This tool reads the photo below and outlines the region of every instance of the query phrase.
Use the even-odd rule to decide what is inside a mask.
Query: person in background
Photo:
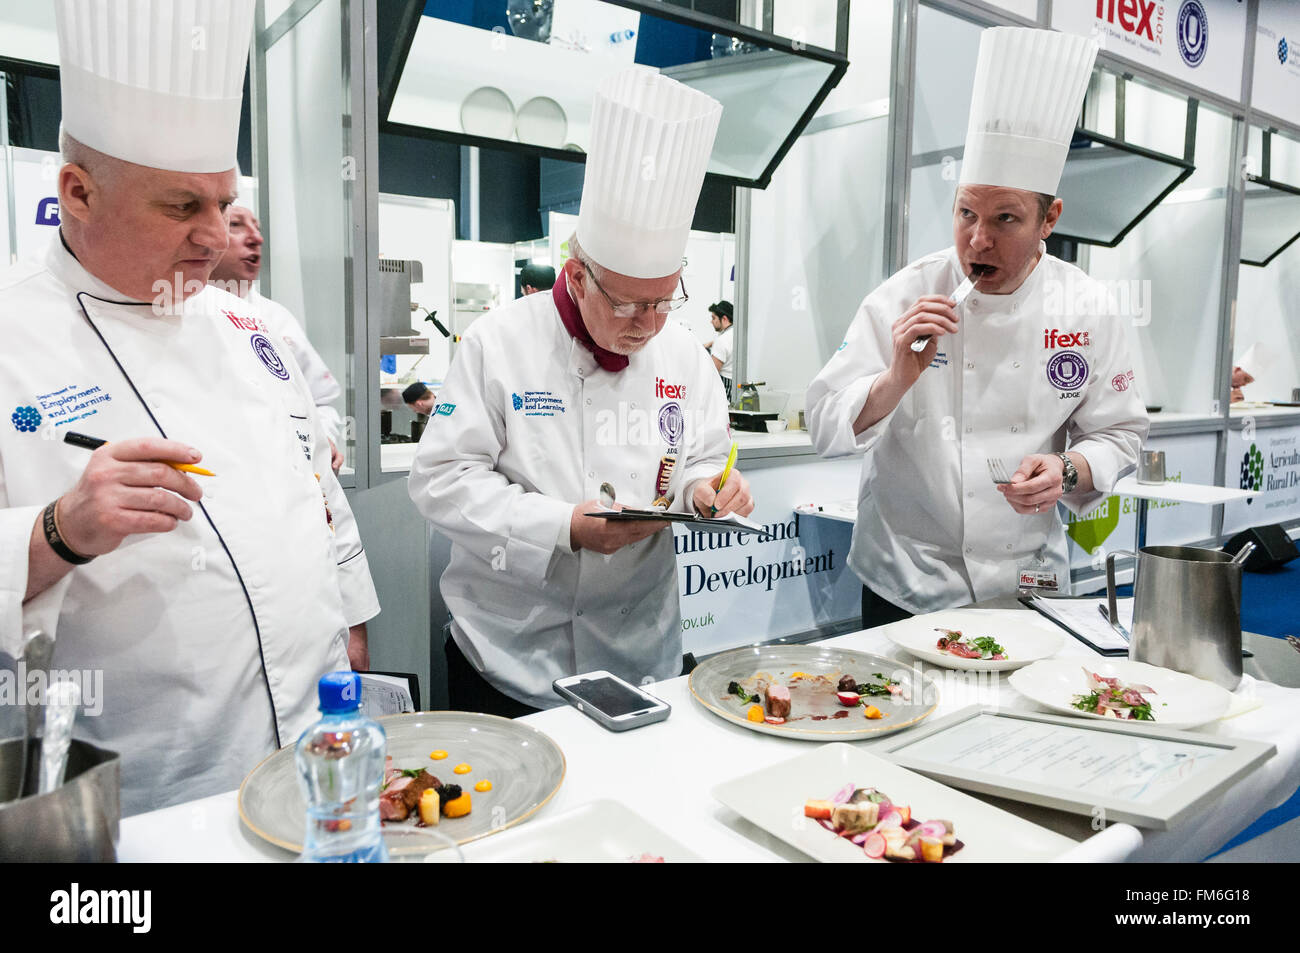
[[[723,300],[709,307],[712,326],[718,333],[709,349],[715,367],[720,374],[729,405],[733,398],[734,345],[733,340],[733,308],[730,302]]]
[[[1240,366],[1234,366],[1231,378],[1231,388],[1230,403],[1236,403],[1244,401],[1244,386],[1254,382],[1255,378],[1250,373]]]
[[[687,300],[681,279],[682,257],[722,110],[715,99],[639,66],[610,76],[597,89],[578,226],[564,268],[551,292],[519,298],[472,323],[459,346],[438,397],[448,409],[434,416],[425,429],[410,471],[409,493],[417,509],[451,542],[451,560],[441,579],[441,591],[453,618],[446,650],[451,707],[515,716],[562,703],[551,687],[556,678],[604,669],[634,683],[680,675],[683,661],[674,538],[666,522],[616,522],[593,516],[605,483],[621,504],[646,507],[656,503],[678,513],[749,514],[753,506],[746,478],[734,469],[718,488],[730,446],[727,408],[717,375],[693,333],[667,316]],[[647,142],[657,143],[659,176],[642,176]]]
[[[167,19],[134,0],[101,0],[91,18],[85,3],[61,0],[55,6],[61,68],[63,164],[57,178],[62,224],[43,261],[0,271],[0,403],[14,410],[0,433],[0,650],[18,657],[27,633],[38,628],[53,636],[58,669],[102,675],[103,694],[77,723],[76,735],[121,753],[121,806],[127,815],[234,789],[255,765],[315,722],[317,679],[334,670],[369,667],[366,624],[380,609],[348,500],[329,466],[330,450],[302,373],[243,300],[206,283],[228,243],[228,210],[236,198],[235,144],[255,0],[170,5]],[[61,439],[73,430],[109,442],[90,452]],[[192,476],[174,467],[201,463],[217,476]]]
[[[556,281],[556,272],[553,267],[531,263],[521,267],[519,278],[520,294],[524,296],[536,293],[540,291],[550,291]]]
[[[403,400],[411,410],[426,417],[432,415],[436,401],[436,396],[424,382],[416,382],[407,386],[402,393]]]
[[[1056,192],[1097,49],[1087,38],[1043,30],[993,27],[982,34],[964,157],[953,209],[954,247],[909,264],[865,298],[842,345],[807,390],[808,426],[815,447],[823,456],[866,453],[849,563],[863,582],[862,607],[864,628],[1035,587],[1069,592],[1070,573],[1066,535],[1055,508],[1058,501],[1080,515],[1095,506],[1134,465],[1149,423],[1132,370],[1125,321],[1104,307],[1072,307],[1078,301],[1105,302],[1104,289],[1075,267],[1046,254],[1044,243],[1063,210]],[[968,276],[976,282],[959,317],[952,295]]]
[[[264,322],[269,330],[282,340],[296,361],[310,387],[317,411],[331,448],[331,466],[336,474],[344,463],[344,456],[338,448],[341,441],[342,419],[333,404],[342,396],[341,387],[307,337],[300,322],[286,308],[260,294],[254,285],[261,271],[263,238],[258,220],[248,208],[232,205],[229,214],[229,245],[213,271],[210,282],[246,300]]]

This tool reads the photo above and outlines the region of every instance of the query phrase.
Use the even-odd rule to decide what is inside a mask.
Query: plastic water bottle
[[[386,754],[386,735],[381,725],[361,713],[361,682],[355,672],[336,672],[323,676],[318,683],[319,706],[323,717],[300,737],[294,750],[300,786],[308,806],[302,862],[384,862],[388,859],[379,812],[379,796]]]
[[[608,38],[610,45],[617,45],[632,39],[636,36],[636,31],[629,29],[623,29],[610,34]]]

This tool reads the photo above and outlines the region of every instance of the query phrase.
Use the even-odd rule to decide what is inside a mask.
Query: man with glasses
[[[453,543],[440,588],[454,621],[446,648],[451,707],[514,716],[561,703],[551,686],[556,678],[602,669],[635,683],[675,676],[682,668],[682,649],[674,543],[666,522],[614,522],[587,515],[604,508],[601,497],[639,508],[656,504],[672,511],[747,515],[754,509],[746,480],[735,468],[718,490],[730,443],[726,402],[717,373],[691,332],[668,316],[688,300],[680,265],[721,109],[711,98],[648,70],[634,68],[603,81],[596,97],[579,223],[568,258],[551,292],[519,298],[472,324],[457,350],[411,469],[409,491],[418,509]]]

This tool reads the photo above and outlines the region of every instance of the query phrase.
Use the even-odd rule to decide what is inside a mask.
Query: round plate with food
[[[1232,697],[1227,690],[1213,683],[1179,672],[1125,659],[1097,657],[1041,660],[1012,674],[1007,680],[1020,693],[1035,702],[1055,711],[1086,718],[1117,720],[1136,725],[1149,724],[1170,729],[1190,729],[1220,718],[1228,711]]]
[[[388,760],[380,805],[385,827],[415,827],[421,823],[418,798],[425,788],[435,788],[439,794],[438,830],[461,845],[526,821],[554,796],[564,779],[566,764],[562,751],[547,735],[518,721],[480,713],[440,711],[402,714],[378,719],[386,731]],[[299,787],[293,747],[291,743],[265,759],[246,777],[238,793],[239,817],[253,833],[280,847],[301,853],[307,808]]]
[[[1052,623],[1033,612],[1015,613],[1025,618],[1013,618],[1005,611],[973,609],[961,609],[925,615],[886,626],[882,631],[892,642],[923,661],[950,669],[999,672],[1017,669],[1056,654],[1063,643],[1063,632]]]
[[[824,742],[871,737],[917,724],[932,713],[938,704],[938,684],[892,658],[816,644],[755,646],[722,653],[705,660],[690,674],[689,689],[698,703],[721,718],[755,731],[786,737]]]

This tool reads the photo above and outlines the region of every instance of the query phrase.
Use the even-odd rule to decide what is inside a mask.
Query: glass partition
[[[485,145],[511,143],[560,156],[587,150],[593,94],[599,81],[635,63],[655,69],[718,99],[725,109],[708,172],[738,183],[765,185],[782,153],[845,68],[843,57],[799,40],[782,39],[679,8],[656,3],[608,3],[601,0],[556,0],[549,2],[454,3],[430,0],[418,16],[402,16],[395,41],[406,51],[386,71],[387,128],[409,127]],[[803,20],[782,19],[804,32]]]
[[[1241,386],[1241,399],[1233,408],[1233,414],[1261,417],[1297,413],[1296,389],[1300,387],[1300,309],[1296,303],[1295,289],[1300,286],[1300,242],[1294,240],[1300,230],[1300,131],[1252,128],[1248,140],[1247,166],[1236,318],[1234,329],[1233,364],[1252,379]]]
[[[313,345],[345,391],[338,410],[345,419],[340,448],[346,456],[344,475],[353,475],[358,451],[355,429],[357,390],[363,379],[355,365],[353,288],[360,278],[352,240],[354,188],[359,188],[356,171],[358,149],[350,121],[348,0],[320,0],[296,21],[294,8],[285,10],[279,19],[266,19],[284,5],[262,1],[253,49],[255,92],[253,101],[264,105],[256,117],[255,162],[259,176],[259,211],[264,238],[262,292],[297,316]]]

